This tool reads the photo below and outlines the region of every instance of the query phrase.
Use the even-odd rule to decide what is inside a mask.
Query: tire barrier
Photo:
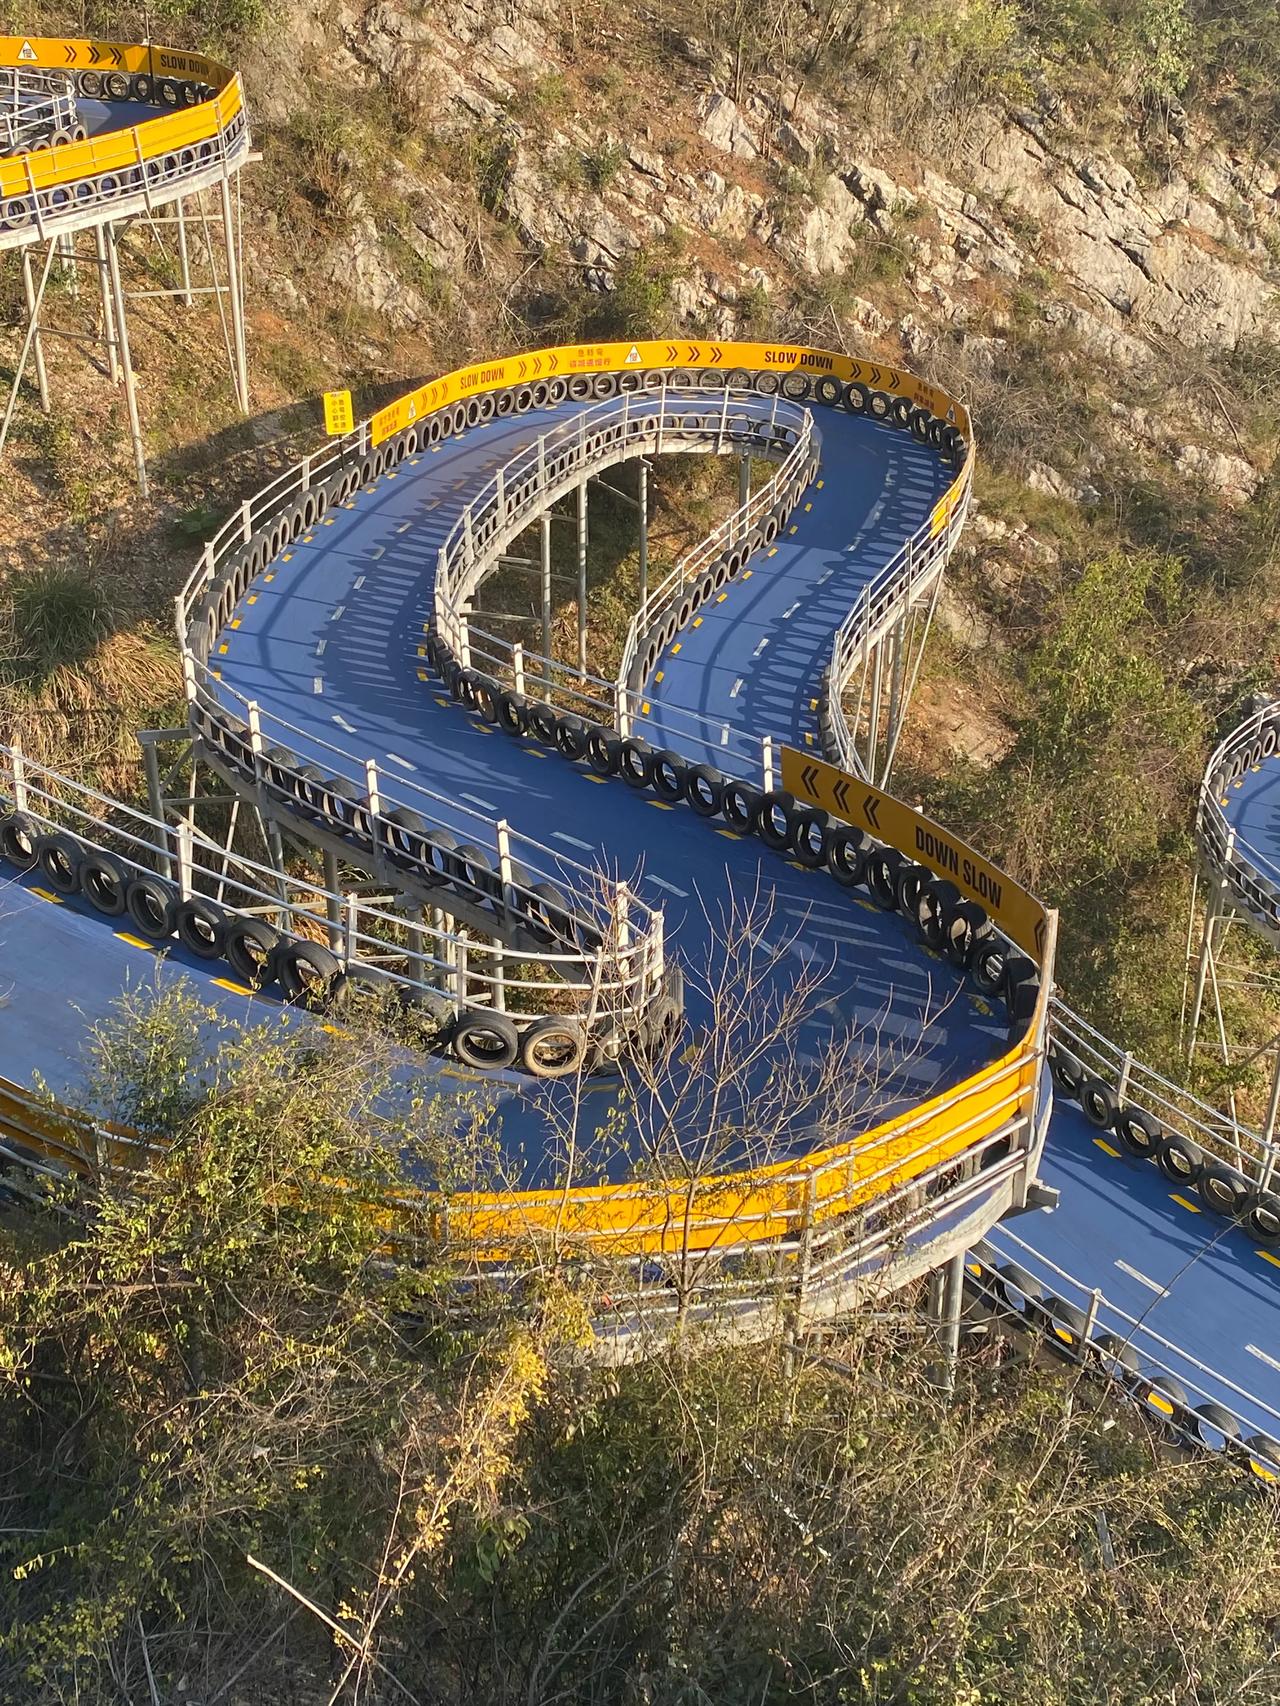
[[[1092,1126],[1115,1136],[1121,1152],[1132,1159],[1153,1162],[1168,1181],[1179,1190],[1196,1192],[1205,1208],[1220,1219],[1243,1226],[1258,1243],[1270,1248],[1280,1248],[1280,1197],[1248,1180],[1241,1172],[1147,1110],[1126,1101],[1118,1091],[1089,1069],[1056,1037],[1050,1043],[1049,1063],[1056,1091],[1065,1100],[1077,1102]]]
[[[1247,1434],[1239,1417],[1207,1396],[1191,1394],[1183,1381],[1143,1354],[1139,1328],[1137,1339],[1098,1327],[1097,1317],[1103,1304],[1095,1302],[1087,1312],[1049,1289],[1018,1264],[1003,1257],[983,1239],[964,1258],[964,1281],[970,1297],[1008,1323],[1041,1335],[1048,1347],[1096,1378],[1114,1386],[1172,1443],[1226,1457],[1267,1487],[1280,1487],[1280,1443],[1264,1434]]]
[[[23,43],[23,62],[7,62],[19,80],[45,83],[52,92],[44,102],[57,112],[43,136],[29,141],[14,133],[17,148],[6,158],[0,134],[0,248],[7,236],[19,241],[100,222],[101,217],[125,217],[213,182],[225,171],[237,169],[249,155],[249,137],[240,81],[229,69],[191,54],[173,55],[202,74],[182,77],[153,72],[154,60],[164,61],[170,50],[122,43],[110,46],[117,64],[109,71],[79,68],[88,57],[100,58],[106,47],[79,39],[29,38]],[[76,99],[132,104],[152,109],[142,120],[89,138],[73,107]]]

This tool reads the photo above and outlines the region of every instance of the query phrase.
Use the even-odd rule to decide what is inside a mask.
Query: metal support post
[[[584,478],[578,486],[577,510],[578,626],[578,657],[577,666],[579,676],[585,678],[587,659],[587,566],[588,544],[588,483]]]
[[[118,345],[139,489],[143,499],[149,497],[149,490],[128,334],[124,293],[121,282],[116,231],[114,226],[108,224],[105,228],[107,258]]]
[[[1280,1118],[1280,1042],[1276,1050],[1267,1109],[1261,1135],[1264,1146],[1260,1160],[1257,1183],[1259,1193],[1268,1190],[1275,1171],[1275,1147],[1277,1123]]]
[[[649,468],[646,460],[640,457],[638,465],[639,550],[639,603],[642,609],[647,602],[648,590],[648,478]]]
[[[112,382],[119,385],[122,379],[119,350],[111,292],[107,254],[105,227],[97,226],[94,235],[102,301],[103,323],[103,340],[107,350],[109,375]]]
[[[328,925],[328,945],[332,951],[337,952],[342,944],[343,918],[343,902],[339,890],[340,879],[337,854],[330,849],[325,849],[323,856],[326,897],[326,913]]]
[[[244,308],[237,236],[233,215],[229,177],[224,177],[221,186],[221,203],[228,264],[228,291],[231,308],[233,337],[234,373],[238,402],[242,413],[247,415],[250,410],[244,316]]]
[[[544,658],[550,660],[552,649],[551,607],[551,514],[546,510],[540,518],[541,611],[542,625],[542,648]]]
[[[958,1356],[963,1303],[964,1273],[964,1255],[960,1252],[950,1260],[945,1271],[944,1310],[941,1337],[943,1356],[943,1389],[949,1393],[954,1391]]]
[[[880,786],[886,786],[889,756],[896,746],[900,715],[903,715],[902,693],[904,674],[904,630],[908,618],[904,615],[895,626],[890,637],[891,659],[889,709],[886,733],[886,762],[880,778]]]
[[[1208,972],[1212,957],[1217,922],[1221,914],[1223,903],[1223,885],[1219,882],[1211,890],[1208,896],[1189,1027],[1186,1059],[1191,1060],[1196,1044]]]
[[[29,326],[32,330],[34,359],[41,409],[47,415],[52,411],[44,351],[39,325],[39,308],[29,246],[22,248],[21,257],[24,295]],[[41,298],[44,291],[42,281]]]
[[[750,480],[751,462],[749,453],[744,453],[739,457],[738,478],[738,510],[744,510],[750,499]]]
[[[182,300],[184,305],[189,308],[193,306],[192,284],[185,212],[185,198],[179,197],[176,206],[176,216],[180,267],[182,282]]]
[[[0,424],[0,455],[3,452],[18,399],[19,391],[27,362],[35,336],[38,313],[47,283],[55,251],[54,245],[50,243],[39,286],[35,296],[35,316],[28,314],[28,323],[18,361],[15,368],[3,420]]]
[[[867,762],[866,774],[873,779],[876,774],[875,762],[879,741],[880,708],[883,682],[883,642],[878,642],[875,647],[872,672],[872,689],[868,727]]]

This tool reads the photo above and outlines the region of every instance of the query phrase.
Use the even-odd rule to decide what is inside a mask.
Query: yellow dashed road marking
[[[33,887],[31,891],[40,898],[54,904],[62,904],[62,897],[41,887]]]
[[[1171,1200],[1193,1213],[1201,1213],[1200,1208],[1189,1200],[1177,1193],[1170,1193]]]
[[[665,801],[654,799],[650,799],[647,803],[653,808],[667,811],[671,811],[675,809],[673,804]]]
[[[147,951],[154,951],[154,945],[150,942],[126,932],[114,932],[118,940]]]
[[[1114,1158],[1119,1158],[1121,1152],[1101,1138],[1094,1138],[1095,1145]]]
[[[227,979],[217,978],[212,980],[215,985],[230,992],[243,995],[249,995],[253,992],[246,986]]]
[[[1256,1253],[1264,1260],[1279,1268],[1280,1268],[1280,1258],[1266,1250],[1258,1250]]]

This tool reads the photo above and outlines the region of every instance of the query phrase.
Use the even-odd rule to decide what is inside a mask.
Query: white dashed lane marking
[[[313,693],[318,695],[323,693],[323,681],[321,677],[317,676],[313,678]]]
[[[1157,1294],[1162,1294],[1165,1288],[1123,1260],[1117,1259],[1115,1263],[1116,1267],[1133,1279]]]
[[[345,612],[345,605],[337,605],[331,614],[329,620],[334,623],[341,618]]]
[[[552,832],[554,838],[580,849],[589,852],[593,851],[591,844],[565,832]]]
[[[783,613],[782,620],[788,620],[799,607],[800,601],[797,600]]]
[[[680,898],[688,898],[688,892],[661,878],[650,874],[648,880],[665,891]]]
[[[407,770],[412,771],[417,768],[414,764],[396,753],[388,752],[386,756],[389,761],[396,763]]]
[[[317,642],[314,654],[318,657],[323,656],[326,648],[327,642],[326,638],[320,638]]]
[[[340,715],[334,714],[331,720],[346,732],[353,734],[357,732],[356,728]]]
[[[766,636],[760,640],[752,655],[757,659],[770,642]]]
[[[735,700],[738,696],[744,684],[744,678],[737,678],[734,683],[729,695]]]
[[[1245,1347],[1246,1351],[1269,1366],[1272,1370],[1280,1371],[1280,1361],[1268,1354],[1252,1343],[1247,1343]]]
[[[497,809],[493,803],[468,793],[460,791],[460,797],[484,811],[491,812]]]

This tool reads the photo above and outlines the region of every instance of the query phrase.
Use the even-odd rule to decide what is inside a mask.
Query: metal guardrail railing
[[[856,729],[850,727],[842,699],[860,666],[865,680],[875,645],[911,606],[922,599],[945,568],[962,531],[970,501],[974,455],[972,443],[959,476],[923,525],[908,539],[868,585],[834,637],[828,674],[827,707],[831,744],[841,766],[867,778],[868,771],[857,744]]]
[[[745,546],[752,532],[788,492],[797,497],[819,440],[810,411],[777,396],[724,389],[712,397],[663,385],[655,390],[626,392],[549,429],[502,468],[465,508],[438,552],[434,597],[437,630],[467,669],[479,662],[524,694],[533,689],[627,736],[645,712],[643,683],[627,679],[634,673],[640,639],[669,608],[677,607],[704,573],[733,546]],[[781,461],[773,476],[686,554],[630,621],[618,677],[611,682],[478,628],[470,606],[507,545],[548,504],[550,493],[622,458],[673,450],[746,453]],[[730,730],[721,722],[689,710],[663,711],[682,734],[715,749],[718,764],[728,773],[755,780],[763,774],[768,741]]]
[[[1280,702],[1262,703],[1218,745],[1209,760],[1199,790],[1196,820],[1197,836],[1206,867],[1224,881],[1233,900],[1256,922],[1272,933],[1280,933],[1280,864],[1267,850],[1242,840],[1226,813],[1224,795],[1247,771],[1274,755],[1280,742]]]
[[[55,838],[61,844],[30,864],[47,880],[65,882],[76,853],[109,853],[128,883],[138,878],[159,879],[158,912],[144,911],[138,916],[169,926],[147,932],[157,948],[172,943],[176,920],[162,902],[205,901],[225,918],[253,918],[265,922],[282,941],[322,943],[335,957],[341,978],[349,985],[398,990],[412,1000],[426,996],[428,1013],[491,1011],[522,1022],[574,1012],[592,1022],[613,1015],[628,1000],[627,948],[614,943],[614,958],[588,973],[581,952],[541,950],[535,958],[559,976],[556,986],[529,972],[530,952],[502,952],[426,912],[410,915],[373,882],[339,891],[221,846],[186,821],[171,826],[36,763],[14,747],[0,747],[0,830],[12,830],[11,812],[24,819],[24,836]],[[114,892],[106,894],[116,915],[131,918]],[[0,837],[0,863],[4,862],[8,832]]]
[[[249,134],[240,79],[230,69],[198,55],[163,48],[32,37],[21,44],[13,40],[2,66],[25,77],[60,74],[76,83],[91,75],[100,84],[119,84],[121,90],[107,98],[127,99],[140,76],[152,87],[184,91],[191,104],[131,126],[45,148],[27,147],[0,162],[0,248],[159,206],[238,170],[249,154]],[[36,65],[22,64],[16,57],[20,45],[36,54]],[[124,68],[99,74],[80,68],[106,63]]]
[[[63,74],[12,68],[0,74],[0,157],[39,148],[61,147],[85,139],[85,130],[78,120],[74,85]]]
[[[189,714],[195,735],[233,774],[290,817],[303,835],[323,827],[382,856],[386,879],[437,878],[442,838],[449,838],[443,857],[455,859],[458,836],[481,855],[476,882],[459,879],[482,904],[497,878],[507,914],[564,936],[564,951],[543,953],[526,940],[515,946],[494,942],[491,952],[516,966],[538,957],[558,976],[568,953],[585,966],[591,987],[612,989],[622,981],[614,1011],[646,1012],[662,993],[664,970],[662,919],[627,887],[473,809],[401,776],[266,711],[217,679],[208,658],[215,640],[247,586],[284,548],[320,522],[329,506],[349,502],[354,492],[409,454],[407,442],[364,454],[369,428],[366,423],[287,470],[246,503],[212,540],[174,605]],[[622,953],[621,973],[609,963]]]
[[[1218,1372],[1106,1297],[1101,1288],[1089,1286],[1045,1257],[1003,1224],[966,1258],[966,1280],[985,1305],[1049,1336],[1057,1349],[1081,1365],[1103,1373],[1164,1430],[1183,1443],[1214,1452],[1228,1452],[1268,1486],[1280,1485],[1280,1411]],[[1258,1416],[1269,1431],[1258,1432]]]

